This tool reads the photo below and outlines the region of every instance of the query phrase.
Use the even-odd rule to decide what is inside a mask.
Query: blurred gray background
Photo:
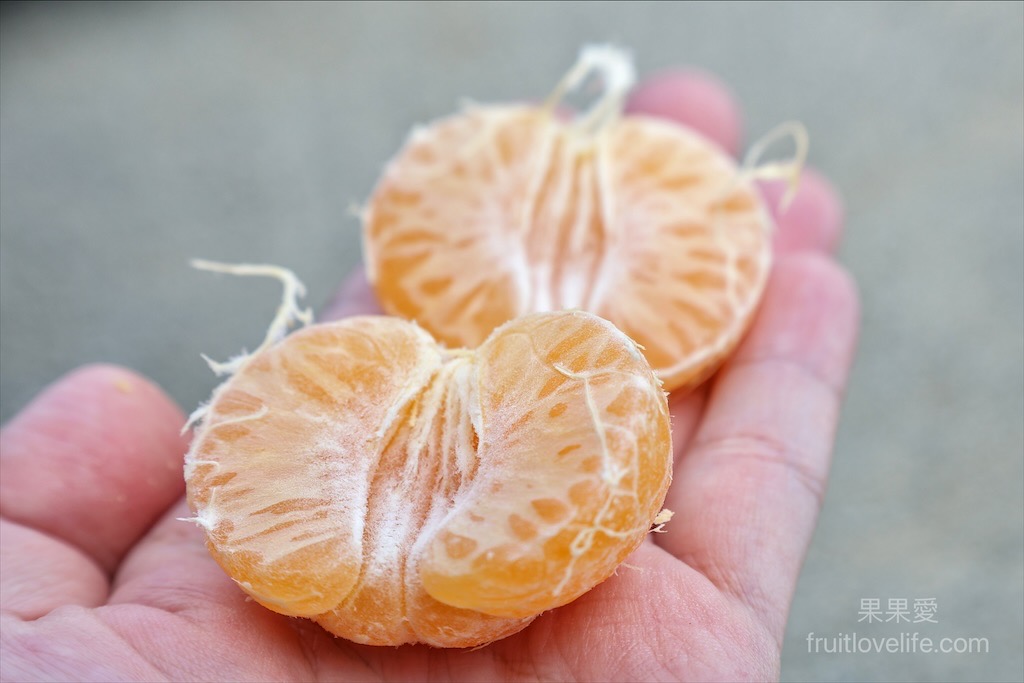
[[[310,288],[310,302],[319,307],[359,259],[358,226],[348,209],[366,198],[382,165],[397,149],[411,125],[448,113],[464,95],[481,101],[544,97],[584,42],[614,41],[633,48],[641,74],[684,63],[714,72],[730,83],[743,107],[748,141],[782,120],[801,118],[812,132],[812,162],[835,180],[847,199],[848,223],[840,257],[860,283],[864,312],[862,341],[843,418],[825,510],[798,589],[782,661],[785,680],[1023,680],[1024,602],[1024,22],[1023,4],[712,4],[628,3],[360,4],[4,4],[0,21],[0,412],[5,421],[48,382],[81,363],[102,360],[128,365],[159,381],[187,412],[216,384],[198,353],[224,358],[259,341],[279,299],[277,283],[220,277],[188,269],[189,257],[277,263],[294,269]],[[895,635],[902,630],[937,638],[988,638],[988,654],[831,654],[808,652],[807,635]],[[858,624],[862,600],[936,598],[938,624]]]

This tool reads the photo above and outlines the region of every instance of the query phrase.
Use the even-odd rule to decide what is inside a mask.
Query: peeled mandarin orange
[[[669,422],[665,393],[635,343],[606,320],[581,311],[533,314],[498,327],[476,350],[448,350],[417,325],[396,318],[362,317],[306,327],[235,363],[233,376],[215,391],[186,460],[187,497],[216,561],[255,601],[282,614],[313,619],[334,634],[361,643],[388,645],[416,642],[448,647],[476,646],[517,632],[543,611],[568,603],[609,577],[651,529],[672,476]]]
[[[546,105],[471,106],[461,113],[415,130],[379,180],[363,215],[364,253],[368,275],[386,312],[414,320],[450,347],[475,347],[503,322],[532,312],[579,308],[610,320],[643,347],[648,360],[668,390],[695,385],[707,377],[735,346],[749,323],[762,294],[770,267],[772,220],[753,182],[754,173],[745,172],[716,145],[684,126],[646,116],[622,116],[622,105],[634,78],[627,58],[613,48],[587,48]],[[558,115],[557,100],[593,70],[604,76],[605,94],[587,114],[568,122]]]

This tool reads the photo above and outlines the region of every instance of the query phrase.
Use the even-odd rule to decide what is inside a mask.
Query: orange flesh
[[[370,200],[364,223],[364,250],[370,277],[386,312],[415,320],[451,347],[476,347],[503,322],[532,312],[580,308],[610,320],[645,349],[645,355],[668,390],[696,385],[718,366],[742,336],[760,299],[770,264],[771,221],[753,184],[739,174],[733,161],[699,135],[683,127],[647,117],[622,117],[596,132],[580,130],[536,106],[476,107],[416,132],[388,168]]]
[[[451,647],[483,644],[520,630],[542,611],[567,603],[605,579],[643,539],[661,505],[671,477],[671,452],[666,397],[636,345],[605,320],[580,311],[528,316],[499,328],[475,351],[448,352],[417,326],[393,318],[363,317],[305,328],[251,359],[216,392],[186,462],[187,496],[215,559],[257,602],[284,614],[312,618],[337,635],[358,642],[385,645],[418,642]]]

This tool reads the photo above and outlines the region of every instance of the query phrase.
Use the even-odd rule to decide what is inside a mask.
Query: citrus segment
[[[479,105],[415,131],[381,177],[364,213],[364,250],[370,279],[386,312],[415,320],[451,347],[478,347],[497,324],[532,312],[581,308],[608,318],[646,349],[648,359],[668,390],[693,385],[705,378],[734,346],[750,320],[763,289],[770,264],[771,218],[751,180],[720,148],[686,127],[646,117],[620,115],[621,101],[631,79],[622,76],[622,56],[602,53],[606,77],[618,87],[575,121],[560,120],[553,106]],[[579,67],[570,75],[578,81]]]
[[[360,576],[371,475],[385,443],[402,422],[402,409],[442,362],[440,354],[425,332],[391,318],[367,319],[358,326],[310,327],[288,338],[286,346],[273,347],[251,359],[241,371],[215,393],[185,467],[189,503],[208,535],[215,558],[240,585],[264,605],[284,614],[309,616],[332,608],[353,589]]]
[[[615,188],[607,200],[608,222],[621,230],[601,275],[595,282],[589,308],[610,320],[644,347],[646,356],[668,387],[691,386],[700,382],[721,363],[742,336],[762,295],[770,265],[771,219],[751,181],[739,178],[735,164],[698,135],[680,126],[649,118],[635,116],[625,119],[608,133],[606,141],[610,187]]]
[[[646,535],[669,483],[670,471],[666,465],[669,436],[665,398],[636,346],[601,318],[578,312],[557,316],[532,316],[501,327],[477,352],[481,393],[482,429],[478,454],[481,460],[495,466],[483,470],[432,534],[421,537],[424,557],[420,572],[427,592],[444,602],[497,615],[522,618],[570,601],[604,579]]]
[[[528,109],[511,109],[500,112],[480,111],[443,121],[428,130],[414,131],[409,140],[407,174],[379,188],[364,244],[368,274],[390,309],[425,325],[437,339],[452,347],[477,346],[500,324],[529,310],[528,282],[520,280],[528,275],[527,256],[520,236],[533,222],[524,195],[541,189],[546,146],[552,133],[543,125],[548,118]],[[480,225],[492,226],[492,230],[481,232]]]
[[[364,317],[304,328],[247,360],[214,395],[186,462],[187,496],[215,559],[257,602],[284,614],[313,618],[334,633],[358,642],[382,645],[421,642],[450,647],[482,644],[518,631],[540,612],[570,601],[609,576],[648,532],[672,476],[667,404],[658,382],[633,342],[606,321],[584,312],[536,314],[504,325],[476,351],[447,351],[417,326],[394,318]]]

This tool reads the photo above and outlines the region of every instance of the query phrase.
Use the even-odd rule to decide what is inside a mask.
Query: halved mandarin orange
[[[643,347],[647,358],[668,390],[695,385],[707,377],[734,347],[749,324],[761,296],[770,267],[772,220],[752,180],[756,174],[740,168],[726,153],[691,129],[655,118],[622,115],[622,105],[634,78],[624,54],[606,47],[584,49],[579,62],[545,105],[471,106],[463,112],[415,130],[378,182],[364,213],[364,253],[368,275],[386,312],[414,320],[450,347],[476,347],[503,322],[532,312],[579,308],[608,319]],[[558,100],[593,70],[604,77],[605,93],[587,114],[567,122],[557,111]]]
[[[186,463],[187,498],[217,563],[257,602],[282,614],[311,618],[335,634],[360,643],[388,645],[416,642],[448,647],[476,646],[517,632],[543,611],[568,603],[610,576],[651,529],[670,482],[672,461],[666,395],[634,342],[607,321],[583,311],[534,314],[499,326],[476,350],[448,350],[417,325],[396,318],[360,317],[306,327],[234,363],[234,375],[217,389],[205,410]]]

